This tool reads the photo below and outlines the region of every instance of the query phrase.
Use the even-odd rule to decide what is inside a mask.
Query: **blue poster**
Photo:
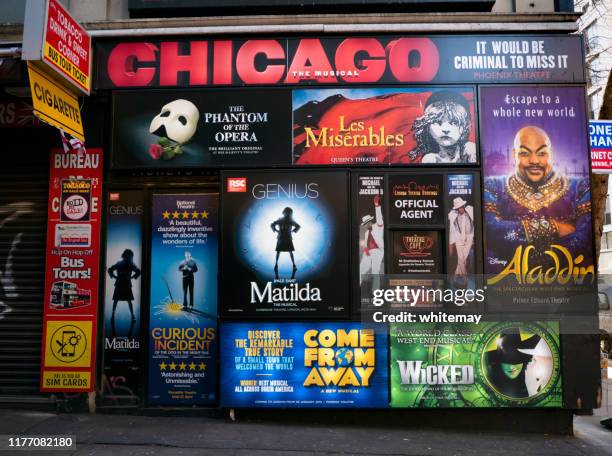
[[[221,326],[221,403],[222,407],[335,408],[355,407],[364,408],[388,408],[387,328],[379,325],[365,326],[359,323],[318,323],[228,323]]]
[[[140,403],[140,381],[141,373],[139,360],[141,352],[141,291],[143,271],[142,258],[143,201],[144,195],[140,190],[123,190],[109,192],[106,217],[107,223],[104,304],[104,371],[102,381],[102,398],[104,405],[111,404],[134,405]]]
[[[152,222],[150,313],[149,350],[150,354],[148,392],[149,404],[168,405],[205,405],[216,403],[217,305],[218,238],[218,194],[158,194],[153,196]]]

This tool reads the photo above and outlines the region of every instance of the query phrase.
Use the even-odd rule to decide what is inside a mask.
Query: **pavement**
[[[532,455],[543,456],[552,455],[557,456],[574,455],[595,456],[612,455],[612,432],[599,425],[600,416],[575,417],[575,436],[459,431],[432,429],[371,427],[367,426],[289,424],[281,422],[232,421],[227,418],[138,416],[102,414],[58,414],[16,410],[0,410],[0,434],[59,435],[76,434],[77,448],[73,451],[27,451],[0,452],[0,456],[6,454],[25,455],[82,456],[106,455],[117,456],[181,456],[204,455],[236,456],[287,455],[295,456],[318,455],[412,455],[469,456],[474,455],[521,456]]]

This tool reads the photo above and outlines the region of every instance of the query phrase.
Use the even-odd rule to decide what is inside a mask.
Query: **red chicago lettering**
[[[236,72],[245,84],[275,84],[281,81],[285,69],[285,65],[274,65],[266,62],[264,69],[259,72],[255,65],[255,60],[258,54],[264,55],[268,61],[275,59],[285,59],[285,51],[278,41],[274,40],[249,40],[244,43],[239,50],[236,57]]]
[[[231,40],[223,41],[215,41],[213,45],[214,54],[213,59],[213,85],[228,85],[232,83],[232,60],[233,44]]]
[[[177,85],[178,81],[178,73],[184,71],[189,73],[189,85],[203,85],[207,84],[207,55],[208,43],[204,41],[191,41],[190,46],[191,54],[183,55],[179,55],[178,50],[178,42],[162,42],[160,48],[160,85],[165,86]]]
[[[286,77],[286,83],[298,83],[303,80],[316,80],[317,82],[332,83],[337,82],[337,78],[333,74],[333,70],[322,45],[320,39],[302,39],[299,43]]]
[[[350,38],[343,41],[337,48],[335,60],[336,69],[358,72],[359,76],[355,77],[341,78],[347,82],[354,83],[377,82],[383,75],[386,68],[386,57],[385,50],[380,42],[374,38]],[[361,56],[358,54],[366,54]]]
[[[149,63],[156,63],[156,55],[157,47],[150,43],[121,43],[114,47],[109,56],[107,68],[109,78],[115,86],[121,87],[132,86],[145,86],[150,84],[155,76],[156,67],[136,67],[136,64]]]
[[[439,67],[439,55],[438,50],[435,44],[431,39],[425,38],[403,38],[390,42],[387,46],[387,50],[389,54],[389,65],[392,73],[399,82],[408,82],[431,81],[437,74]]]

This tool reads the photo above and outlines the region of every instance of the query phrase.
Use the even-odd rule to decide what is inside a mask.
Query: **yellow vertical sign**
[[[28,69],[34,112],[35,115],[45,122],[63,130],[84,142],[84,133],[80,109],[77,98],[72,94],[60,86],[55,81],[28,62]]]

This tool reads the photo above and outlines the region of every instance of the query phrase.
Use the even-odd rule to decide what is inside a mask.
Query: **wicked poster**
[[[293,317],[346,315],[348,308],[349,258],[348,235],[348,175],[343,172],[236,172],[222,174],[223,195],[222,206],[224,232],[222,257],[223,315],[237,317],[267,317],[274,315]]]
[[[155,194],[152,203],[151,274],[149,328],[149,403],[166,405],[181,404],[211,404],[216,402],[217,322],[218,222],[218,194]]]
[[[390,324],[390,359],[391,407],[436,408],[475,407],[563,407],[559,326],[557,322],[536,322],[482,322],[478,324],[446,324],[426,323]]]
[[[425,175],[409,174],[390,174],[389,179],[390,207],[390,224],[405,226],[416,225],[440,225],[444,224],[443,201],[443,176],[432,174]]]
[[[144,211],[143,192],[136,190],[110,191],[107,196],[105,282],[104,297],[104,368],[101,387],[103,404],[116,405],[136,405],[140,400],[140,364],[141,342],[142,274],[142,235]]]
[[[367,304],[370,300],[372,289],[380,287],[380,275],[385,273],[385,263],[384,254],[385,250],[384,191],[384,175],[358,175],[354,177],[357,188],[357,225],[355,231],[358,236],[359,280],[360,289],[359,293],[361,305]]]
[[[221,402],[222,407],[343,408],[348,407],[371,408],[386,408],[388,404],[387,333],[385,325],[364,325],[359,323],[325,322],[310,323],[224,323],[221,328],[221,380],[220,384]]]
[[[281,91],[261,90],[248,92],[237,90],[217,90],[213,91],[160,91],[151,93],[137,92],[127,92],[115,94],[113,99],[115,124],[113,130],[113,150],[111,166],[116,169],[153,168],[243,166],[267,166],[291,163],[290,152],[290,93]]]
[[[435,274],[439,274],[443,272],[443,254],[440,231],[392,231],[393,252],[392,263],[392,274],[413,274],[418,273]]]
[[[470,87],[451,88],[381,88],[293,90],[293,164],[298,165],[345,165],[434,164],[477,164],[475,108],[474,103],[474,89]]]
[[[551,292],[551,286],[566,286],[592,282],[594,274],[588,144],[586,139],[585,96],[583,87],[485,87],[481,88],[482,137],[484,164],[485,271],[489,275],[488,284],[501,286],[528,285],[548,287],[542,291]],[[530,296],[514,296],[515,304],[530,304]]]

